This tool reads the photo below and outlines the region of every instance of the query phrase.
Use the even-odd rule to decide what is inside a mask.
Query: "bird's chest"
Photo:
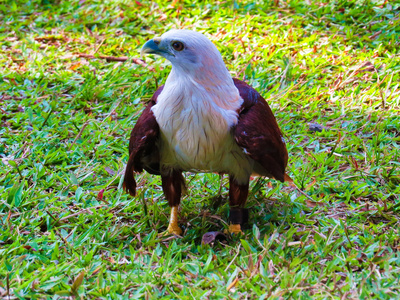
[[[205,99],[196,99],[196,95],[193,95],[189,98],[177,98],[174,102],[171,98],[166,102],[160,101],[154,107],[153,111],[159,125],[161,133],[160,145],[161,151],[161,164],[168,167],[177,167],[183,170],[202,171],[222,171],[223,168],[222,163],[234,144],[234,140],[230,129],[237,118],[235,112],[217,107]]]

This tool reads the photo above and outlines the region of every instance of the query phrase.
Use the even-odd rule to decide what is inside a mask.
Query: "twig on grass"
[[[117,103],[111,111],[111,112],[107,114],[107,115],[103,120],[101,123],[104,123],[108,118],[114,114],[115,114],[116,109],[117,109],[121,102],[122,101],[118,101]]]
[[[9,279],[10,275],[9,277],[10,272],[7,273],[6,282],[6,294],[8,297],[9,300],[10,298],[10,277]]]
[[[100,43],[93,53],[94,54],[96,54],[105,41],[105,37]]]
[[[79,132],[75,138],[73,142],[70,146],[68,150],[69,151],[70,151],[75,143],[76,143],[77,139],[79,139],[82,134],[84,130],[87,126],[89,123],[89,121],[85,122]]]
[[[369,39],[373,40],[382,33],[382,30],[380,30],[378,31],[372,35],[368,37],[370,38]]]
[[[54,109],[53,108],[52,106],[44,121],[39,129],[39,131],[41,131],[48,120]]]
[[[147,68],[151,71],[154,71],[155,69],[147,64],[142,60],[137,58],[131,57],[131,58],[124,56],[120,57],[110,56],[105,56],[101,55],[95,56],[91,54],[79,53],[78,52],[77,56],[82,58],[93,59],[105,59],[109,62],[114,61],[124,62],[128,60],[130,60],[134,63]]]
[[[144,210],[144,218],[145,216],[147,223],[148,227],[152,227],[151,226],[149,218],[146,218],[148,216],[148,211],[147,204],[146,200],[144,196],[144,191],[142,191],[140,195],[140,198],[142,202]]]
[[[241,245],[240,243],[237,249],[236,253],[234,257],[230,262],[226,268],[225,267],[225,272],[227,272],[227,271],[232,264],[235,260],[239,254],[240,252]]]
[[[103,56],[101,55],[95,56],[92,54],[88,54],[80,53],[79,52],[78,57],[82,58],[95,59],[105,59],[108,61],[117,61],[124,62],[128,60],[129,58],[125,56],[120,57],[108,56]]]
[[[71,252],[69,250],[70,246],[68,242],[61,234],[55,226],[54,229],[54,230],[56,233],[62,240],[65,244],[66,245],[65,250],[69,253],[67,254],[71,255]],[[46,210],[46,212],[55,222],[59,222],[58,221],[50,212]]]
[[[354,249],[354,245],[350,239],[347,228],[346,224],[343,223],[344,229],[345,234],[352,248],[353,247]]]
[[[392,74],[387,85],[384,93],[383,93],[381,88],[380,87],[381,85],[385,80],[387,76],[385,76],[385,77],[382,81],[378,83],[379,91],[382,101],[382,108],[385,109],[386,107],[386,101],[388,97],[388,94],[389,88],[391,85],[394,74],[393,72]]]
[[[106,206],[104,205],[99,205],[97,206],[96,206],[84,209],[75,213],[69,215],[59,219],[59,221],[64,221],[68,219],[76,216],[88,211],[92,209],[96,209]]]

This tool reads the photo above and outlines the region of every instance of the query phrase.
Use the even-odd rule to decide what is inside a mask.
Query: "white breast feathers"
[[[251,174],[250,166],[244,166],[249,164],[247,157],[236,144],[232,135],[231,127],[236,125],[238,120],[237,111],[243,102],[233,82],[229,84],[207,89],[198,83],[188,80],[171,80],[172,71],[162,92],[158,97],[157,103],[152,109],[160,128],[161,134],[160,144],[161,162],[162,168],[177,168],[183,171],[222,172],[228,172],[240,173],[239,168],[250,169],[244,172]]]

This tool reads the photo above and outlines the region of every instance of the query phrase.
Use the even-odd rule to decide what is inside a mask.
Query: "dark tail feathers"
[[[135,196],[136,194],[136,182],[134,176],[134,164],[133,155],[130,155],[126,168],[124,178],[123,186],[124,190],[130,194],[131,196]]]

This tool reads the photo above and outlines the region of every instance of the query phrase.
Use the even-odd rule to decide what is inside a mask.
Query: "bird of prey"
[[[204,35],[198,32],[187,30],[171,30],[146,42],[141,49],[141,54],[157,54],[169,60],[173,67],[164,85],[156,91],[131,132],[129,147],[129,157],[126,168],[124,182],[125,190],[134,196],[136,192],[136,185],[134,174],[145,170],[151,174],[160,175],[164,194],[171,208],[170,221],[167,231],[172,234],[181,235],[182,231],[178,224],[178,209],[185,184],[182,172],[213,172],[229,175],[230,233],[241,233],[241,227],[248,217],[248,211],[244,208],[248,194],[250,175],[266,176],[283,182],[286,176],[285,171],[288,155],[284,139],[274,116],[266,101],[257,91],[243,81],[232,78],[224,63],[220,53],[212,42]]]

